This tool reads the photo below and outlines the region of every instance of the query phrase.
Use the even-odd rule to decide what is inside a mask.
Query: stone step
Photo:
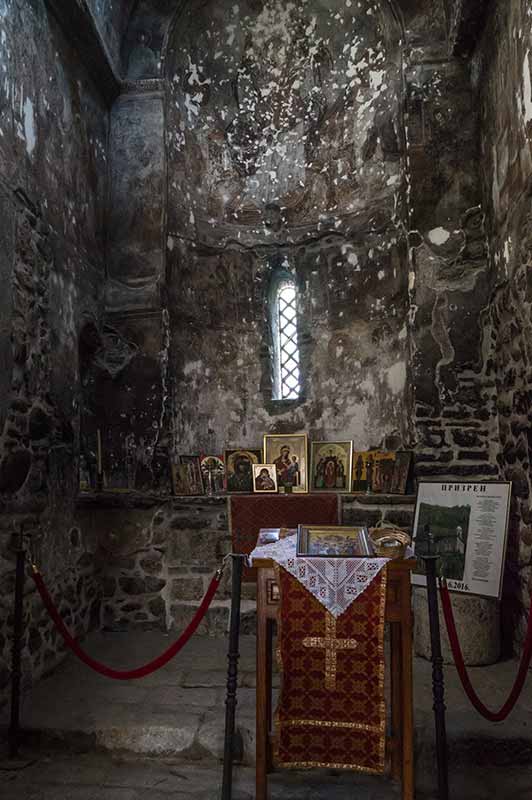
[[[56,714],[53,720],[40,719],[35,715],[23,726],[22,748],[52,750],[78,754],[104,751],[113,754],[159,758],[171,758],[179,762],[202,761],[209,763],[220,762],[223,758],[225,713],[224,690],[221,686],[215,691],[210,687],[187,690],[186,694],[204,698],[211,695],[217,699],[215,710],[204,711],[201,706],[189,705],[194,699],[181,692],[174,693],[170,708],[157,707],[151,714],[132,706],[123,706],[118,715],[116,703],[108,715],[99,709],[98,718],[78,718],[75,713]],[[246,703],[244,713],[239,716],[235,738],[235,762],[252,765],[255,759],[255,722]],[[250,696],[255,694],[253,689],[240,689],[239,695],[242,702],[244,693]],[[7,737],[7,728],[3,727],[0,732]]]
[[[219,762],[223,757],[225,710],[224,706],[225,690],[223,673],[217,673],[218,677],[198,671],[190,687],[167,689],[165,698],[158,691],[153,698],[157,703],[150,711],[144,704],[140,708],[131,703],[119,705],[116,700],[110,705],[108,715],[100,706],[95,717],[79,716],[68,707],[52,719],[41,718],[38,713],[32,713],[24,728],[26,743],[33,748],[51,748],[65,752],[86,753],[97,751],[155,758],[169,758],[185,762],[194,761]],[[478,722],[468,710],[447,715],[449,761],[453,768],[482,767],[510,768],[520,765],[532,767],[532,731],[528,725],[520,724],[517,728],[506,723],[493,724]],[[255,764],[255,699],[254,676],[248,672],[241,677],[238,693],[237,730],[235,741],[235,762],[250,766]],[[415,748],[416,772],[430,776],[436,762],[433,717],[427,710],[416,713]]]
[[[113,757],[106,753],[72,754],[37,750],[29,754],[30,764],[23,770],[2,772],[2,800],[96,800],[138,800],[142,797],[158,800],[218,800],[221,793],[222,769],[220,764],[190,763],[174,763],[170,760]],[[400,786],[385,777],[325,770],[276,770],[267,777],[271,797],[293,800],[400,800]],[[462,800],[508,800],[531,800],[532,769],[527,767],[472,769],[457,768],[453,766],[450,776],[450,797]],[[255,796],[255,770],[251,767],[237,766],[234,771],[233,800],[253,800]],[[434,768],[432,764],[428,776],[421,775],[416,788],[416,800],[436,800]]]
[[[21,719],[23,727],[39,747],[52,746],[59,750],[87,753],[97,750],[140,757],[171,758],[183,762],[218,763],[222,757],[224,733],[227,637],[212,638],[195,636],[174,660],[160,670],[139,681],[121,682],[111,681],[89,670],[71,656],[51,675],[38,683],[24,698]],[[445,667],[447,723],[451,765],[508,768],[518,765],[532,766],[532,697],[527,685],[515,710],[505,723],[492,724],[482,719],[472,708],[458,683],[455,668]],[[175,634],[128,632],[120,633],[95,633],[88,637],[85,646],[92,656],[114,667],[127,668],[145,663],[166,648]],[[249,766],[255,763],[255,637],[242,635],[240,647],[237,729],[238,760]],[[415,719],[415,752],[418,773],[433,776],[435,757],[430,663],[416,657],[414,665]],[[504,702],[514,679],[517,665],[514,661],[471,670],[472,681],[490,707],[497,708]],[[0,723],[7,724],[8,712],[6,708]],[[274,672],[274,686],[278,686],[280,676]]]

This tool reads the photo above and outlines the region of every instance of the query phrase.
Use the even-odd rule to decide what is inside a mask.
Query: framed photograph
[[[191,495],[201,495],[205,494],[205,490],[202,476],[200,459],[199,455],[181,455],[179,458],[180,465],[186,468],[188,472],[188,481]]]
[[[79,476],[79,490],[84,492],[91,491],[94,487],[93,481],[89,467],[89,463],[87,458],[83,452],[81,452],[79,458],[78,474]]]
[[[170,455],[167,445],[157,445],[154,452],[153,467],[153,487],[155,492],[166,495],[171,493],[172,489],[171,464]]]
[[[352,468],[352,441],[344,442],[311,442],[310,473],[310,491],[345,492],[350,491],[350,479]]]
[[[196,494],[190,481],[190,472],[188,465],[177,463],[173,460],[171,464],[172,486],[173,494],[177,496],[192,496]]]
[[[280,589],[279,585],[276,580],[268,579],[267,582],[267,596],[269,604],[277,604],[280,600]]]
[[[277,484],[277,475],[275,465],[271,464],[253,464],[253,490],[257,493],[276,493],[278,489]]]
[[[405,494],[407,490],[408,479],[410,474],[412,459],[412,451],[396,451],[395,456],[392,481],[390,491],[391,494]]]
[[[227,493],[253,493],[253,472],[252,468],[254,464],[258,464],[262,462],[262,450],[233,449],[235,450],[225,450],[226,480]]]
[[[201,454],[200,459],[201,470],[205,491],[209,494],[219,494],[224,492],[225,488],[225,464],[222,456],[210,455],[205,455]]]
[[[395,467],[396,455],[394,452],[389,458],[376,459],[374,462],[373,477],[371,491],[376,494],[391,494]]]
[[[415,584],[426,585],[423,562],[418,556],[430,553],[439,555],[439,575],[446,578],[450,589],[461,592],[500,598],[507,539],[508,520],[511,492],[511,482],[448,482],[420,481],[418,487],[413,532],[413,541],[418,563],[412,579]]]
[[[102,438],[100,430],[80,431],[79,481],[79,487],[80,491],[96,491],[98,487],[98,474],[100,473],[103,479],[103,463]]]
[[[279,490],[287,491],[295,493],[308,493],[308,475],[307,460],[308,442],[306,434],[265,434],[264,439],[264,463],[275,465]]]
[[[363,526],[317,526],[299,525],[297,540],[297,554],[300,556],[325,557],[329,558],[334,557],[368,557],[374,555],[367,528]]]
[[[387,475],[384,481],[387,487],[390,482],[390,472],[393,471],[393,464],[395,461],[396,453],[374,449],[367,451],[357,451],[353,453],[352,484],[352,491],[356,493],[372,492],[373,493],[383,493],[383,475]],[[382,462],[387,460],[392,464],[387,467],[383,467]]]

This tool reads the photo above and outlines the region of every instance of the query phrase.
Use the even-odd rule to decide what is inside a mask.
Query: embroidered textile
[[[356,770],[371,773],[382,773],[385,766],[384,627],[386,584],[386,570],[382,570],[359,597],[343,614],[335,618],[286,570],[278,568],[281,597],[279,620],[278,658],[282,676],[281,690],[275,718],[276,733],[275,755],[278,765],[293,768],[320,767]]]
[[[233,552],[250,554],[257,543],[260,528],[297,528],[298,524],[334,525],[339,523],[339,496],[335,494],[324,494],[252,496],[230,496],[229,512]],[[244,579],[255,579],[255,572],[245,568]]]
[[[266,558],[274,560],[297,579],[335,618],[342,614],[379,574],[389,560],[384,558],[351,558],[297,557],[297,536],[290,536],[275,543],[257,547],[251,554],[251,558]]]

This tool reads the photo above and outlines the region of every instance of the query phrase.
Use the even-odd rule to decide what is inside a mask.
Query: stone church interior
[[[510,800],[532,800],[531,592],[532,588],[532,5],[530,0],[0,0],[0,539],[0,793],[4,800],[267,800]]]

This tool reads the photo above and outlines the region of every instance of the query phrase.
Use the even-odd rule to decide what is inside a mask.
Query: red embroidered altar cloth
[[[335,494],[293,494],[261,496],[257,495],[230,496],[229,510],[233,552],[250,554],[257,543],[260,528],[296,528],[298,524],[335,525],[339,523],[339,496]],[[245,569],[245,579],[255,575],[255,571]]]
[[[386,587],[386,569],[382,570],[363,593],[336,619],[298,580],[283,569],[278,567],[281,598],[279,617],[278,659],[282,675],[281,689],[276,715],[275,759],[279,766],[295,768],[320,767],[355,770],[369,773],[383,773],[385,764],[384,626]]]

